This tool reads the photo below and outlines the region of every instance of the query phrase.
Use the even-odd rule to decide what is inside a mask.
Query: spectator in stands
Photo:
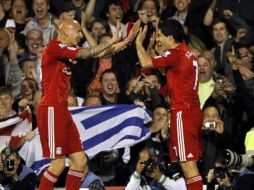
[[[6,119],[13,116],[17,114],[12,108],[12,105],[14,101],[13,98],[12,94],[10,90],[4,87],[0,87],[0,117],[1,120]]]
[[[39,89],[38,88],[37,82],[32,78],[26,78],[22,80],[21,85],[21,98],[15,101],[13,105],[13,107],[17,112],[19,111],[23,111],[24,108],[28,106],[29,106],[32,111],[33,109],[33,105],[32,107],[34,95]]]
[[[215,184],[217,184],[220,186],[215,189],[220,190],[233,190],[233,177],[231,171],[220,163],[218,162],[216,162],[214,166],[215,166],[214,168],[210,169],[208,173],[207,174],[207,190],[214,190],[215,188]]]
[[[101,99],[99,95],[95,94],[90,94],[86,96],[82,105],[83,106],[98,106],[102,105]]]
[[[88,171],[86,175],[82,181],[81,184],[81,188],[87,188],[93,190],[103,190],[105,189],[104,186],[102,179],[91,171],[90,168],[89,163],[89,159],[87,156],[88,166]]]
[[[20,60],[21,62],[28,59],[32,59],[33,60],[36,72],[34,73],[33,74],[39,86],[40,89],[41,87],[40,83],[41,79],[41,55],[43,47],[43,36],[42,32],[38,29],[32,29],[27,32],[26,41],[27,50],[25,52],[21,57]]]
[[[129,86],[127,86],[127,92],[128,96],[132,101],[134,104],[142,106],[147,108],[148,109],[153,110],[154,108],[162,103],[162,99],[160,97],[159,92],[156,85],[158,85],[158,79],[156,75],[147,75],[147,76],[143,73],[137,78],[130,79]],[[153,83],[152,81],[153,79]]]
[[[108,23],[102,19],[98,18],[94,19],[91,23],[89,23],[87,27],[88,27],[88,31],[90,31],[93,38],[97,41],[99,40],[100,36],[106,33],[108,33],[108,35],[111,31]],[[87,41],[83,44],[83,46],[88,47],[89,47],[89,45]]]
[[[210,61],[206,58],[202,56],[199,56],[198,60],[199,80],[199,87],[198,92],[200,104],[201,109],[204,106],[205,102],[210,96],[212,93],[214,89],[215,83],[214,79],[213,81],[214,68]]]
[[[209,61],[212,65],[212,66],[214,69],[217,63],[216,62],[215,56],[213,52],[209,50],[206,50],[200,53],[202,54],[200,56],[204,57],[209,60]]]
[[[159,167],[160,163],[159,156],[155,149],[152,147],[144,147],[139,153],[138,159],[136,164],[135,173],[134,171],[130,179],[130,180],[126,186],[125,190],[151,189],[170,190],[170,189],[181,190],[187,190],[185,182],[183,178],[180,173],[175,173],[175,178],[171,179],[163,173],[166,171],[162,171],[161,167]]]
[[[33,10],[35,14],[35,16],[32,20],[28,22],[25,28],[22,32],[26,35],[31,29],[37,29],[41,31],[43,35],[43,39],[44,45],[48,43],[49,41],[55,37],[56,31],[55,25],[53,23],[54,18],[52,14],[50,13],[49,12],[50,5],[49,4],[49,0],[33,0]]]
[[[14,34],[10,35],[10,33],[4,28],[0,28],[0,56],[2,60],[0,63],[1,73],[1,86],[3,85],[7,86],[11,89],[13,96],[14,99],[18,98],[20,94],[20,90],[21,74],[18,63],[17,56],[18,48],[17,43],[14,37]]]
[[[8,13],[8,12],[11,8],[12,0],[4,0],[2,1],[1,2],[1,3],[3,10],[7,15]]]
[[[234,140],[230,138],[233,136],[229,133],[228,129],[225,129],[225,125],[220,116],[220,112],[219,108],[214,105],[210,105],[205,108],[204,109],[204,121],[202,133],[203,145],[202,166],[202,176],[205,177],[209,170],[214,167],[216,160],[220,154],[224,149],[228,148],[230,147],[226,147],[231,143],[234,144]]]
[[[121,22],[122,20],[123,16],[123,12],[121,4],[119,1],[111,0],[109,2],[108,0],[104,8],[104,13],[106,17],[110,27],[112,33],[114,33],[116,29],[116,26],[117,22]],[[123,38],[123,26],[125,26],[121,23],[121,38]]]
[[[36,80],[37,76],[36,71],[36,65],[33,59],[29,59],[30,58],[20,61],[19,65],[20,67],[20,69],[22,73],[21,76],[22,74],[22,79],[27,78],[31,78],[35,80]]]
[[[10,33],[4,28],[0,28],[0,69],[0,86],[4,86],[6,83],[6,78],[8,75],[6,76],[7,73],[5,69],[8,65],[6,62],[7,62],[7,58],[8,54],[7,55],[8,50],[7,48],[9,47],[11,39],[10,38]]]
[[[76,95],[70,92],[68,95],[68,107],[78,107],[78,100]]]
[[[149,127],[150,132],[151,130],[152,143],[153,147],[160,151],[160,154],[168,153],[169,140],[170,136],[169,132],[170,124],[170,116],[169,111],[167,107],[163,105],[159,105],[153,110],[153,114],[152,123]]]
[[[33,28],[29,30],[28,30],[26,35],[26,39],[27,51],[25,55],[23,55],[23,59],[28,58],[35,59],[36,61],[37,57],[37,52],[39,48],[43,46],[43,33],[38,29]]]
[[[27,167],[21,163],[21,160],[17,150],[14,149],[9,147],[7,147],[1,151],[1,162],[3,165],[3,171],[5,175],[5,177],[4,181],[0,182],[3,185],[4,189],[17,190],[35,190],[36,186],[36,176],[32,169]]]
[[[55,1],[50,1],[50,4],[52,8],[52,11],[53,9],[56,16],[62,15],[60,14],[64,12],[68,12],[70,11],[74,12],[74,17],[72,18],[80,22],[81,20],[81,13],[87,9],[87,8],[90,9],[90,10],[87,11],[92,12],[88,14],[93,14],[93,9],[91,10],[91,9],[88,4],[90,3],[94,4],[96,0],[88,0],[90,1],[82,0],[72,0],[68,1],[62,0],[53,0]]]
[[[16,33],[20,33],[25,27],[27,23],[29,18],[28,17],[28,11],[27,2],[24,0],[13,0],[11,8],[11,12],[10,13],[11,18],[15,21],[15,31]],[[7,21],[8,23],[8,20]]]
[[[254,81],[253,79],[254,75],[253,68],[253,55],[246,46],[239,46],[234,50],[236,56],[234,61],[236,61],[240,72],[241,74],[245,84],[249,91],[249,92],[253,98],[254,96]],[[226,77],[234,84],[236,83],[234,78],[233,76],[233,72],[231,66],[232,63],[230,63],[226,65],[225,72]],[[232,61],[232,59],[229,59],[229,61]]]
[[[119,92],[118,80],[117,75],[113,70],[107,69],[101,75],[100,80],[102,87],[102,91],[100,94],[101,100],[102,98],[102,105],[117,104],[130,104],[132,103],[127,96],[123,92]]]
[[[212,28],[212,35],[213,39],[216,44],[214,48],[212,50],[215,54],[217,65],[216,63],[215,71],[219,74],[224,74],[225,72],[225,67],[227,62],[226,57],[227,52],[231,49],[231,45],[237,46],[242,44],[246,45],[253,41],[253,32],[251,28],[247,25],[245,21],[238,17],[232,12],[229,10],[224,10],[224,16],[225,20],[220,19],[218,18],[214,19],[214,20],[211,26]],[[234,28],[235,28],[236,34],[235,36],[231,37],[227,24],[228,24]]]
[[[0,17],[0,24],[1,26],[5,26],[7,28],[12,32],[18,33],[22,31],[25,27],[28,20],[28,8],[25,0],[13,0],[11,4],[11,8],[9,12],[10,13],[7,13],[3,12],[3,16],[2,20]],[[11,2],[10,0],[9,2]]]

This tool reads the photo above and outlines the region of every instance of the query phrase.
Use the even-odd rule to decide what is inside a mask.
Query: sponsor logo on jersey
[[[161,56],[166,57],[171,54],[169,51],[166,51],[161,54],[163,55]]]
[[[58,155],[62,154],[62,148],[61,147],[57,147],[56,150],[56,154],[58,154]]]
[[[167,52],[164,52],[160,55],[159,56],[155,56],[154,59],[161,58],[162,57],[166,57],[171,54],[169,51],[165,51]]]

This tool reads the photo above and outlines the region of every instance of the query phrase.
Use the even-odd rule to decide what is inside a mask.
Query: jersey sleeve
[[[63,44],[59,43],[52,43],[51,45],[46,48],[48,48],[48,52],[50,52],[51,56],[53,56],[57,58],[58,59],[76,59],[77,57],[77,52],[82,48],[78,47],[73,47],[67,46]]]
[[[163,55],[157,56],[152,58],[153,67],[155,68],[166,67],[172,67],[178,65],[179,63],[180,54],[175,51],[167,51],[162,54]]]

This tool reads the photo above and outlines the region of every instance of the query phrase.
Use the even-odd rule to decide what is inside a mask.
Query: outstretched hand
[[[142,45],[146,36],[147,30],[147,24],[143,29],[141,28],[136,39],[136,45]]]
[[[121,27],[121,26],[120,22],[117,22],[116,30],[113,34],[113,37],[111,39],[111,43],[114,44],[120,41],[121,39],[120,33]]]
[[[136,22],[130,31],[128,35],[127,39],[129,43],[133,41],[139,32],[141,23],[141,20],[137,20]]]

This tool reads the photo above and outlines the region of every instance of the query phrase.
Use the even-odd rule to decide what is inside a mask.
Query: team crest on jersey
[[[62,148],[61,147],[57,147],[56,150],[56,154],[58,155],[62,154]]]
[[[68,47],[64,44],[59,44],[60,49],[62,49],[66,47]]]
[[[161,56],[166,57],[171,54],[169,51],[166,51],[161,54],[163,55]]]

